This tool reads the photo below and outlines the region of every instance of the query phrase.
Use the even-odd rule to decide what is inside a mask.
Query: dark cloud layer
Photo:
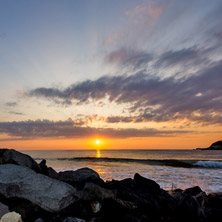
[[[62,90],[54,88],[38,88],[33,90],[28,93],[29,96],[43,97],[57,102],[58,103],[65,103],[69,105],[73,102],[76,104],[85,104],[92,100],[97,101],[106,98],[119,104],[131,104],[130,113],[139,112],[139,117],[151,121],[166,121],[187,118],[194,121],[213,123],[222,123],[222,89],[221,85],[222,79],[222,62],[220,61],[213,64],[203,71],[199,72],[192,76],[182,80],[176,80],[172,77],[163,79],[151,77],[148,75],[140,73],[130,76],[105,76],[94,81],[88,80],[71,86]]]
[[[104,128],[82,127],[75,124],[75,122],[70,119],[64,121],[60,121],[38,120],[34,121],[28,120],[30,121],[10,122],[0,122],[0,133],[6,134],[16,140],[24,140],[42,138],[77,138],[101,136],[106,137],[118,138],[141,137],[152,137],[175,136],[179,134],[189,133],[189,131],[163,131],[150,128],[138,129],[128,128],[124,129]],[[5,139],[0,139],[1,140]]]

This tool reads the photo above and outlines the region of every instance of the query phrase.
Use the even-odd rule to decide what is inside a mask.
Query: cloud
[[[32,121],[32,120],[16,122],[17,121],[11,122],[0,122],[0,134],[6,134],[11,137],[11,140],[15,139],[16,140],[25,140],[43,138],[82,138],[86,137],[99,136],[117,138],[142,137],[164,137],[175,136],[178,134],[182,134],[192,132],[190,131],[170,131],[158,130],[151,128],[138,129],[130,128],[121,129],[107,128],[101,128],[85,127],[76,125],[74,121],[70,119],[64,121],[58,121],[40,120]],[[4,139],[5,138],[0,140],[8,140],[8,138]]]
[[[116,64],[122,67],[129,67],[135,70],[143,68],[152,60],[152,55],[148,53],[139,51],[137,51],[130,49],[123,48],[115,51],[113,51],[106,56],[105,58],[105,62],[111,64]]]
[[[4,104],[7,106],[13,107],[17,105],[17,103],[15,102],[8,102]]]
[[[10,111],[8,112],[11,114],[20,115],[24,115],[24,114],[20,112]]]
[[[183,79],[177,80],[172,77],[162,79],[158,77],[154,77],[140,72],[134,75],[128,76],[105,76],[93,81],[89,80],[78,83],[62,90],[54,88],[37,88],[28,92],[28,96],[42,97],[47,99],[56,101],[57,103],[78,104],[86,104],[90,102],[106,99],[117,104],[130,105],[130,111],[131,115],[139,113],[139,117],[150,121],[165,121],[187,119],[192,121],[212,123],[222,123],[222,89],[221,85],[222,79],[222,63],[219,61],[200,71],[193,75]]]
[[[168,51],[162,54],[157,61],[155,65],[157,67],[163,67],[179,65],[183,65],[189,64],[193,66],[194,65],[199,65],[207,62],[207,59],[203,56],[205,52],[203,50],[199,50],[193,47],[194,48],[185,48],[180,50],[174,51]]]
[[[137,25],[142,23],[143,24],[150,25],[152,24],[159,18],[163,11],[164,7],[163,0],[163,2],[151,1],[149,1],[143,4],[137,5],[136,6],[134,9],[126,11],[126,14],[134,24],[138,24]]]

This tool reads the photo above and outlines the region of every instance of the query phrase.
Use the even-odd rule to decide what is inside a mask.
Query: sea
[[[185,189],[194,186],[198,186],[207,193],[222,192],[222,151],[204,150],[27,150],[22,152],[34,157],[33,158],[38,162],[45,158],[47,166],[54,168],[57,172],[69,170],[74,170],[85,167],[89,167],[99,173],[100,177],[105,181],[120,180],[127,178],[133,178],[136,172],[145,177],[156,181],[163,189],[167,190],[178,189],[176,188]]]

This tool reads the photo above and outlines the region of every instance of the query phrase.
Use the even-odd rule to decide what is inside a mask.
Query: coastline
[[[159,184],[154,181],[144,177],[135,172],[134,178],[126,178],[122,180],[103,181],[96,171],[88,168],[84,168],[74,171],[57,172],[46,165],[45,159],[39,164],[29,156],[13,150],[4,149],[0,149],[0,184],[1,188],[0,195],[0,202],[8,206],[10,211],[15,211],[22,216],[23,221],[35,222],[39,221],[56,222],[61,222],[76,221],[80,222],[119,221],[152,221],[196,221],[219,221],[218,216],[222,216],[222,193],[207,194],[197,186],[189,188],[185,190],[173,188],[169,191],[160,188]]]

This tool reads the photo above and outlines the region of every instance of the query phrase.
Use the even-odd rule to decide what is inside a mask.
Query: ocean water
[[[38,162],[45,158],[48,166],[53,167],[56,171],[75,170],[84,167],[92,168],[100,174],[101,178],[107,181],[114,179],[120,180],[128,177],[133,178],[134,174],[138,173],[145,177],[155,180],[164,189],[169,190],[173,188],[178,188],[185,189],[192,186],[200,186],[201,189],[208,193],[217,192],[222,192],[222,151],[187,150],[49,150],[32,150],[23,152],[33,157]]]

